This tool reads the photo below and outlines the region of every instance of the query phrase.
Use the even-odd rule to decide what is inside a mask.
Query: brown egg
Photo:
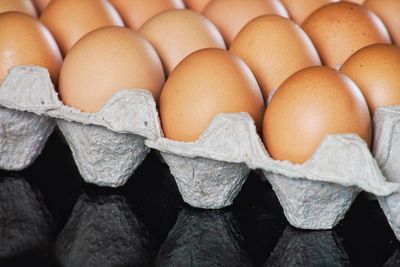
[[[56,84],[58,80],[59,70],[62,63],[62,57],[60,52],[54,39],[44,25],[34,18],[28,15],[18,12],[6,12],[0,14],[0,83],[4,78],[11,67],[22,65],[34,65],[43,67],[48,69],[52,80]]]
[[[228,47],[234,38],[244,25],[253,19],[261,15],[268,14],[274,14],[286,17],[288,17],[287,11],[279,0],[249,0],[245,1],[241,0],[211,0],[210,2],[203,11],[202,14],[209,18],[217,27],[220,31]]]
[[[37,17],[37,13],[35,7],[31,1],[32,0],[0,0],[0,13],[2,13],[10,11],[15,11],[25,13],[32,16],[36,18]]]
[[[182,9],[185,7],[182,0],[153,0],[149,1],[137,0],[108,0],[114,6],[121,16],[126,26],[136,30],[142,26],[146,21],[155,15],[164,11],[172,9]]]
[[[265,112],[263,126],[263,139],[269,153],[275,160],[286,160],[296,163],[303,163],[311,157],[327,134],[356,133],[370,145],[371,139],[371,133],[370,118],[367,105],[363,96],[359,89],[351,79],[335,70],[324,66],[317,66],[304,69],[294,74],[285,81],[279,88],[272,98]]]
[[[364,96],[368,104],[371,115],[375,112],[376,108],[385,106],[400,105],[400,48],[394,45],[388,44],[374,44],[361,49],[352,55],[343,65],[340,71],[347,75],[358,85]]]
[[[78,40],[84,35],[98,28],[105,26],[123,26],[123,23],[117,12],[108,1],[104,0],[59,0],[55,1],[52,1],[42,13],[40,19],[50,31],[52,33],[60,47],[62,53],[65,55]]]
[[[356,51],[368,45],[376,43],[390,43],[390,37],[382,21],[372,12],[360,5],[344,1],[342,2],[329,4],[322,7],[311,14],[305,21],[302,26],[305,32],[309,35],[321,57],[322,63],[331,67],[338,68],[342,65],[347,58]]]
[[[264,105],[261,93],[254,76],[244,62],[238,57],[225,50],[213,48],[199,50],[191,54],[182,61],[170,75],[164,86],[160,99],[160,113],[163,129],[166,137],[175,140],[187,142],[197,140],[218,113],[224,113],[247,112],[254,120],[257,126],[261,126]]]
[[[33,0],[33,1],[35,4],[40,13],[43,11],[52,0]]]
[[[377,14],[381,19],[385,25],[389,32],[392,38],[392,41],[398,45],[400,45],[400,0],[366,0],[364,5],[371,10]]]
[[[297,0],[281,0],[282,4],[283,3],[287,10],[290,16],[296,23],[301,24],[312,12],[326,4],[332,3],[340,1],[341,0],[305,0],[301,1]]]
[[[246,25],[239,33],[231,45],[230,51],[243,59],[253,72],[262,90],[265,102],[270,92],[278,88],[279,85],[292,74],[297,71],[307,67],[321,64],[318,54],[311,41],[301,28],[291,20],[275,15],[265,15],[255,19]]]
[[[345,1],[352,2],[358,4],[362,4],[366,1],[364,0],[347,0]]]
[[[185,10],[173,10],[167,11],[155,16],[148,21],[139,29],[139,33],[149,40],[158,53],[162,61],[166,75],[168,75],[183,58],[193,52],[203,48],[226,48],[222,37],[215,26],[207,19],[201,15],[187,9]]]
[[[139,88],[146,89],[152,92],[153,96],[158,99],[161,90],[164,83],[164,75],[161,63],[154,49],[149,42],[130,29],[122,27],[109,26],[93,31],[81,38],[71,50],[66,57],[60,73],[60,78],[59,89],[62,100],[66,105],[74,107],[86,112],[95,112],[99,110],[114,93],[122,89]]]
[[[206,6],[210,1],[211,0],[184,0],[186,7],[197,12],[201,12]]]

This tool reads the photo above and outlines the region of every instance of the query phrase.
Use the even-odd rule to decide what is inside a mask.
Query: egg
[[[41,12],[42,12],[52,0],[33,0],[33,2],[34,2],[36,6],[40,13]]]
[[[255,78],[248,67],[240,58],[225,50],[214,48],[207,48],[195,52],[186,57],[172,72],[166,82],[160,97],[160,115],[163,129],[166,137],[175,140],[186,142],[195,141],[207,128],[217,114],[224,113],[247,112],[253,119],[258,127],[261,127],[264,105],[261,93]]]
[[[345,1],[352,2],[358,4],[362,4],[366,1],[364,0],[347,0]]]
[[[153,0],[149,1],[137,0],[109,0],[110,3],[116,8],[123,20],[126,26],[136,30],[142,26],[146,21],[155,15],[164,11],[172,9],[182,9],[185,7],[182,0]]]
[[[400,48],[391,44],[374,44],[359,50],[347,59],[341,68],[340,71],[348,76],[358,85],[366,100],[370,110],[371,115],[375,112],[376,108],[385,106],[400,105],[400,77],[399,73],[400,67]]]
[[[77,108],[85,112],[95,112],[99,110],[113,94],[122,89],[140,88],[149,90],[157,100],[159,96],[164,82],[164,74],[160,60],[156,52],[149,42],[129,28],[112,26],[108,26],[93,31],[81,38],[71,50],[66,57],[61,69],[60,74],[59,90],[62,100],[66,105]]]
[[[186,7],[197,12],[201,12],[210,1],[211,0],[184,0]]]
[[[394,43],[400,45],[400,0],[366,0],[364,5],[371,10],[377,14],[383,22],[387,28],[391,36]]]
[[[292,74],[299,70],[307,67],[321,64],[318,54],[311,41],[301,28],[291,20],[275,15],[265,15],[257,18],[246,25],[239,33],[231,44],[230,51],[243,59],[253,72],[262,90],[265,102],[267,100],[270,93],[279,87],[279,85]]]
[[[296,23],[301,24],[312,12],[321,7],[327,4],[337,2],[341,0],[307,0],[303,1],[295,0],[281,0],[282,4],[283,3],[287,10],[290,16]]]
[[[356,84],[348,77],[331,68],[324,66],[315,66],[298,71],[287,79],[279,88],[273,96],[264,114],[263,129],[263,140],[271,157],[277,160],[285,160],[295,163],[302,163],[309,160],[327,134],[340,134],[353,133],[358,135],[369,145],[371,141],[371,132],[370,117],[366,101]]]
[[[211,22],[201,15],[189,10],[170,10],[155,16],[148,21],[139,29],[139,33],[149,40],[158,53],[162,61],[167,76],[183,58],[193,52],[203,48],[225,48],[225,44],[221,35],[216,28]]]
[[[9,11],[15,11],[25,13],[32,16],[36,18],[37,17],[37,13],[35,7],[31,1],[32,0],[1,0],[0,3],[0,13],[3,13]]]
[[[57,0],[50,3],[40,16],[40,19],[44,25],[48,28],[55,38],[64,56],[78,40],[84,35],[98,28],[105,26],[123,26],[123,22],[117,12],[107,0]]]
[[[360,5],[344,1],[330,4],[324,6],[312,13],[305,21],[302,25],[303,29],[310,37],[320,55],[323,64],[331,67],[338,68],[342,65],[347,58],[356,51],[368,45],[376,43],[390,43],[390,37],[382,21],[372,12],[366,8]]]
[[[222,34],[228,47],[234,38],[244,25],[253,19],[261,15],[268,14],[274,14],[286,17],[288,17],[287,11],[279,0],[249,0],[245,1],[241,0],[212,0],[201,13],[207,17],[215,24]]]
[[[6,12],[0,14],[0,83],[4,79],[10,69],[15,66],[26,65],[34,65],[43,67],[48,69],[53,83],[57,84],[59,72],[62,62],[62,57],[58,47],[54,39],[44,25],[40,23],[37,19],[23,13],[17,12]]]

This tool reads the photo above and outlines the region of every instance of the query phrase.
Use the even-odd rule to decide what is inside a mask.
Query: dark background
[[[51,135],[42,154],[30,168],[21,172],[10,172],[0,171],[0,266],[144,266],[154,264],[165,266],[400,266],[400,247],[377,202],[364,194],[360,194],[343,220],[331,231],[301,231],[289,226],[275,195],[268,183],[262,181],[255,173],[251,173],[234,203],[231,207],[215,211],[206,211],[188,207],[182,200],[167,166],[161,162],[155,152],[151,152],[125,186],[116,189],[102,188],[84,183],[78,172],[69,149],[57,132]]]

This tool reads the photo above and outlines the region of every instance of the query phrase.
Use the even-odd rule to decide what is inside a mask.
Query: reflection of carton
[[[55,246],[55,252],[58,263],[62,266],[148,266],[153,254],[147,230],[127,202],[124,196],[116,194],[100,194],[96,195],[82,194],[79,198],[66,225],[58,236]]]
[[[155,266],[224,266],[237,267],[253,266],[247,253],[244,247],[244,240],[241,234],[239,226],[233,215],[232,211],[222,210],[213,210],[209,211],[199,210],[194,210],[190,208],[186,208],[180,211],[175,225],[162,245],[155,260]]]
[[[33,189],[26,179],[18,177],[0,177],[0,231],[1,235],[0,242],[0,266],[11,266],[8,264],[2,265],[2,260],[14,257],[16,259],[22,255],[20,262],[32,260],[41,262],[43,255],[47,254],[47,249],[51,241],[52,231],[52,221],[51,216],[44,203],[42,202],[40,193]],[[23,266],[27,264],[22,264],[14,266]]]
[[[387,261],[383,267],[396,267],[400,266],[400,251],[398,250],[397,249],[388,261]]]
[[[187,143],[170,140],[163,137],[155,102],[150,93],[144,90],[124,90],[116,93],[99,112],[93,114],[85,113],[63,105],[59,100],[45,69],[36,67],[17,67],[12,69],[0,88],[1,122],[0,141],[8,145],[0,147],[0,168],[13,169],[21,169],[29,165],[40,152],[48,136],[51,132],[55,121],[68,141],[80,173],[86,181],[105,186],[119,186],[125,183],[147,154],[150,148],[158,150],[170,168],[185,202],[196,207],[217,209],[230,205],[240,190],[251,169],[259,169],[272,185],[290,223],[296,227],[308,229],[329,229],[336,225],[346,212],[361,189],[379,196],[386,196],[400,189],[400,184],[386,182],[368,148],[362,139],[354,135],[328,135],[310,160],[303,164],[295,164],[285,161],[276,161],[270,158],[257,132],[253,121],[247,113],[225,114],[218,114],[209,127],[197,141]],[[18,124],[18,132],[26,132],[22,137],[11,138],[15,124]],[[33,144],[26,149],[12,149],[22,142]],[[22,117],[21,122],[16,123],[18,117]]]
[[[328,266],[351,266],[350,262],[336,235],[333,231],[319,231],[309,232],[292,229],[289,225],[285,230],[274,250],[264,266],[307,266],[311,267]]]

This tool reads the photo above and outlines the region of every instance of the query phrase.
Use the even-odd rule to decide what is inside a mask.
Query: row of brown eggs
[[[181,141],[195,141],[208,126],[216,114],[223,112],[246,112],[252,116],[272,158],[300,163],[308,159],[327,133],[355,133],[371,144],[371,116],[377,107],[400,104],[400,48],[394,44],[399,30],[397,16],[400,12],[400,0],[379,0],[383,7],[371,0],[365,1],[382,19],[363,5],[342,1],[309,0],[304,2],[284,0],[235,0],[185,1],[186,4],[204,15],[185,9],[182,1],[156,0],[152,1],[96,0],[53,0],[42,11],[39,21],[30,16],[14,12],[0,13],[0,82],[11,66],[32,64],[47,67],[63,102],[86,112],[97,112],[111,95],[122,88],[144,88],[150,90],[158,102],[165,137]],[[125,24],[133,29],[120,27]],[[63,64],[61,53],[65,56]]]

